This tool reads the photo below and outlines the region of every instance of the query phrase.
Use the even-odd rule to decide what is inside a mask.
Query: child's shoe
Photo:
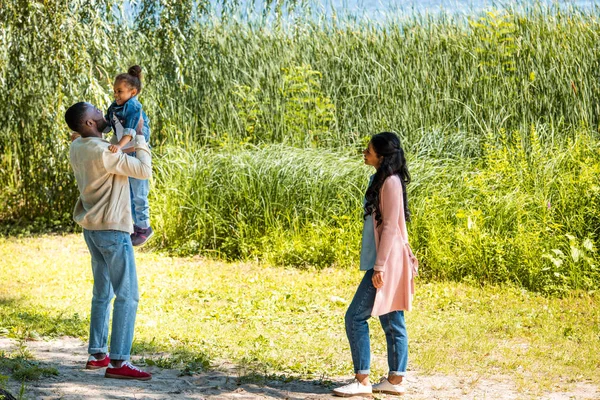
[[[152,237],[154,233],[151,227],[145,228],[140,228],[136,226],[134,226],[134,232],[131,236],[132,245],[135,246],[141,246],[143,245]]]

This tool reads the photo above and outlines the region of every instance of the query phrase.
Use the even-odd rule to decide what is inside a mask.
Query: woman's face
[[[368,146],[363,152],[364,161],[366,165],[370,165],[376,168],[376,169],[380,167],[382,157],[378,156],[375,151],[373,147],[371,142],[369,142]]]

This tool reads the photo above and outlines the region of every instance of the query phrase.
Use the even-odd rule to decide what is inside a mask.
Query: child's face
[[[116,81],[113,88],[114,90],[114,97],[115,101],[118,105],[122,105],[126,102],[132,97],[137,95],[137,89],[130,87],[126,81]]]

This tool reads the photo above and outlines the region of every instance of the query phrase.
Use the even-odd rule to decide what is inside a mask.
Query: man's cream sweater
[[[130,201],[130,191],[128,177],[133,177],[139,179],[149,179],[152,173],[151,154],[143,135],[136,135],[133,141],[136,152],[136,157],[129,156],[121,152],[113,153],[108,149],[109,142],[100,138],[79,138],[72,142],[70,149],[70,159],[80,194],[74,209],[74,220],[86,230],[114,230],[132,233],[133,231]]]

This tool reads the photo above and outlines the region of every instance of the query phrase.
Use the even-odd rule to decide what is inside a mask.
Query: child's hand
[[[71,132],[70,140],[72,141],[72,142],[82,136],[76,132],[72,131],[74,132]]]
[[[112,144],[107,148],[113,153],[114,153],[118,152],[121,148],[122,147],[117,144]]]

